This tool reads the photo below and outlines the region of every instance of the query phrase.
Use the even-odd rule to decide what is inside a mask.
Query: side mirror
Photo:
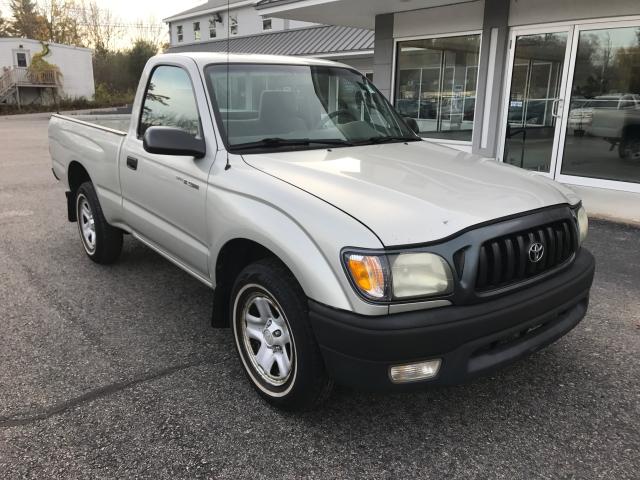
[[[419,134],[419,127],[417,122],[414,118],[408,117],[403,117],[406,123],[411,129],[414,133]]]
[[[206,153],[206,144],[203,139],[199,139],[187,131],[178,128],[170,127],[149,127],[146,131],[143,137],[143,147],[148,153],[163,155],[192,156],[199,159],[204,157]]]

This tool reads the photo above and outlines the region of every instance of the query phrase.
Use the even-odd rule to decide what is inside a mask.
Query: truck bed
[[[95,126],[117,131],[126,134],[130,125],[131,113],[104,113],[91,112],[87,113],[66,113],[60,116],[93,125]]]
[[[86,171],[94,185],[102,206],[106,218],[113,223],[117,223],[121,217],[121,190],[118,167],[121,150],[129,128],[130,114],[113,114],[103,115],[97,114],[63,115],[53,114],[49,126],[50,151],[54,173],[68,189],[70,172],[74,164],[81,166]]]

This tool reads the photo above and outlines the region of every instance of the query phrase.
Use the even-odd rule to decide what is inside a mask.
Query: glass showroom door
[[[640,20],[632,21],[587,24],[575,26],[570,77],[572,81],[568,88],[570,95],[558,156],[561,160],[556,167],[556,179],[568,183],[640,192]]]
[[[566,82],[570,53],[571,31],[570,27],[540,29],[519,29],[512,32],[510,43],[510,72],[508,77],[509,93],[505,100],[503,130],[502,161],[522,168],[539,172],[552,177],[555,173],[556,161],[562,125],[561,119],[565,101]]]

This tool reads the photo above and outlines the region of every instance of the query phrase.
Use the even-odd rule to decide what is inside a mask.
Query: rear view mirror
[[[413,132],[417,134],[419,133],[419,127],[417,122],[414,118],[408,117],[403,117],[406,123]]]
[[[182,129],[171,127],[149,127],[146,131],[143,137],[143,148],[149,153],[163,155],[192,156],[196,158],[203,158],[206,153],[206,144],[204,139],[198,139],[192,134]]]

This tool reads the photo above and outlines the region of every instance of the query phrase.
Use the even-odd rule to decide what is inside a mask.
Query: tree
[[[9,26],[8,33],[13,36],[41,40],[46,40],[46,25],[44,19],[39,12],[35,0],[10,0],[10,7],[13,18]]]
[[[83,25],[84,37],[86,46],[93,48],[97,55],[115,49],[115,42],[121,37],[123,32],[120,26],[110,10],[99,8],[95,0],[86,1],[82,0],[81,17],[81,21]]]
[[[131,77],[138,79],[141,75],[144,68],[147,62],[150,58],[158,53],[159,46],[147,40],[137,39],[128,54],[128,72]]]
[[[8,37],[10,35],[9,28],[10,26],[8,21],[2,17],[1,11],[0,13],[0,38],[4,37]]]
[[[156,47],[156,51],[160,50],[161,45],[166,33],[166,26],[162,23],[156,21],[155,17],[151,16],[146,22],[139,20],[136,22],[132,30],[132,36],[137,41],[141,40]]]
[[[83,45],[81,27],[78,13],[82,13],[82,8],[77,4],[75,0],[48,0],[41,10],[41,15],[44,20],[46,31],[46,40],[51,42],[72,45]]]

